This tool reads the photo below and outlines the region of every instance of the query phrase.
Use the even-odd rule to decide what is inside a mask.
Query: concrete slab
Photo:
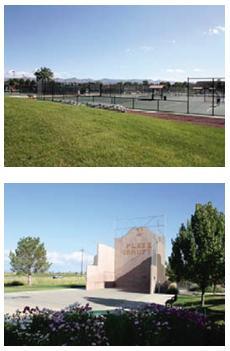
[[[134,308],[139,306],[144,303],[156,303],[164,305],[166,300],[170,298],[173,295],[157,294],[147,294],[128,292],[116,289],[106,289],[86,291],[85,289],[60,289],[56,290],[52,290],[25,292],[5,293],[5,313],[13,313],[18,309],[22,310],[26,306],[43,308],[46,307],[55,310],[59,310],[69,305],[77,302],[82,305],[89,303],[93,310],[109,310],[121,307],[126,308]]]

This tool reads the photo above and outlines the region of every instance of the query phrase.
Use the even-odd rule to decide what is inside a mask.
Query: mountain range
[[[58,78],[54,79],[59,82],[72,83],[79,83],[100,82],[103,84],[115,84],[120,82],[124,83],[125,82],[137,83],[141,83],[145,80],[148,80],[149,83],[153,83],[158,84],[162,81],[161,80],[143,79],[116,79],[104,78],[96,80],[94,79],[88,78],[84,79],[80,79],[73,77],[74,78],[70,78],[64,79]]]
[[[58,82],[69,83],[79,83],[100,82],[103,84],[115,84],[119,82],[122,82],[141,83],[145,80],[146,80],[150,83],[155,84],[159,84],[159,83],[164,80],[157,79],[159,80],[145,79],[114,79],[106,78],[98,79],[86,78],[82,79],[74,77],[70,78],[65,78],[67,79],[61,78],[55,78],[54,80]],[[28,77],[27,77],[23,75],[22,77],[15,77],[15,78],[19,79],[22,78],[26,80],[27,79],[32,80],[36,78]],[[5,81],[9,79],[13,79],[14,77],[9,77],[5,76],[4,79]],[[174,83],[174,81],[170,81],[170,83]]]

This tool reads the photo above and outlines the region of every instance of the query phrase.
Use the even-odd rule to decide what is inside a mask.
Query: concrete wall
[[[160,236],[156,239],[158,240],[157,249],[157,282],[162,284],[166,279],[165,274],[165,240],[163,236]]]
[[[163,246],[159,246],[161,251],[158,252],[158,237],[145,227],[138,228],[133,228],[124,236],[115,240],[115,284],[117,288],[123,289],[129,291],[134,291],[148,293],[153,292],[155,288],[155,285],[159,277],[158,269],[157,260],[161,261],[161,255]],[[163,278],[162,271],[160,277]]]
[[[97,254],[94,259],[94,264],[92,265],[88,265],[87,270],[87,277],[86,288],[87,290],[98,289],[102,289],[108,286],[114,282],[114,248],[107,246],[108,245],[99,244],[97,250]]]
[[[115,250],[111,247],[100,244],[98,246],[97,254],[94,259],[94,264],[87,267],[87,290],[96,289],[101,289],[114,286],[127,291],[133,291],[147,293],[154,293],[156,284],[165,282],[165,246],[164,237],[158,236],[145,227],[132,228],[128,233],[120,238],[115,239]]]

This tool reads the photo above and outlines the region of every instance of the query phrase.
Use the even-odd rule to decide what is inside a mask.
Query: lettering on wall
[[[152,243],[150,242],[140,242],[136,243],[136,242],[134,243],[127,243],[125,248],[126,249],[122,250],[123,255],[130,256],[139,255],[143,255],[147,253],[149,255],[151,255],[152,249]]]

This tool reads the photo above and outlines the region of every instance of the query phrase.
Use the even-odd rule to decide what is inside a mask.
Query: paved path
[[[182,114],[171,113],[157,112],[152,111],[134,110],[130,109],[129,108],[128,113],[139,115],[142,115],[154,118],[158,118],[182,122],[186,122],[200,125],[213,126],[211,127],[225,128],[225,118],[222,116],[206,116],[202,115]]]
[[[60,289],[56,290],[37,291],[29,292],[25,292],[5,293],[5,313],[12,313],[18,309],[22,309],[26,306],[35,307],[37,306],[41,308],[45,307],[51,309],[58,310],[64,307],[77,302],[84,306],[88,302],[93,310],[107,310],[122,307],[132,308],[144,303],[152,303],[165,304],[165,301],[173,295],[155,294],[146,294],[126,292],[116,289],[108,289],[87,291],[84,289]]]

